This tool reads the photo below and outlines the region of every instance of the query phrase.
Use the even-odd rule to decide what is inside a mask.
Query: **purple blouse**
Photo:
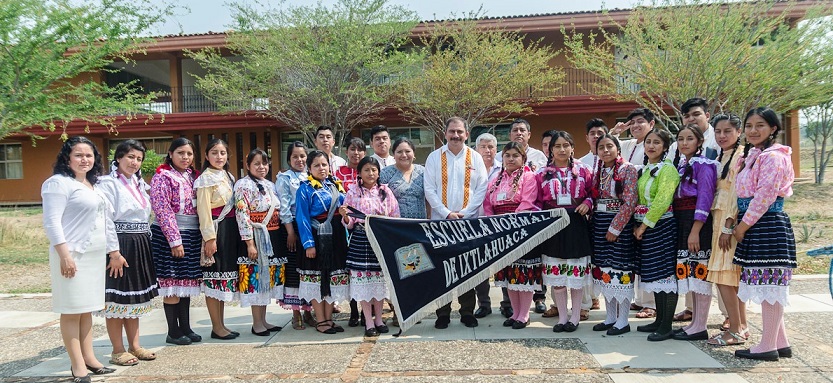
[[[685,160],[682,160],[678,170],[681,177],[679,185],[675,194],[675,198],[680,198],[697,197],[696,201],[694,219],[700,221],[705,222],[709,216],[715,196],[717,177],[718,162],[709,159],[703,156],[695,157],[690,160],[692,170],[690,178],[683,176],[686,167]]]

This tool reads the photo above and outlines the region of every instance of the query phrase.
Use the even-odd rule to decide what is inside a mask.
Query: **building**
[[[187,57],[184,51],[208,48],[224,49],[225,33],[204,33],[161,37],[146,49],[146,54],[135,57],[136,64],[113,63],[111,67],[122,69],[119,73],[104,72],[93,74],[91,81],[103,81],[111,84],[139,80],[144,88],[163,95],[146,107],[158,115],[152,120],[139,119],[123,123],[118,129],[118,134],[111,134],[102,128],[91,127],[88,133],[84,132],[85,124],[71,124],[67,131],[70,135],[85,134],[101,148],[114,148],[120,141],[130,138],[141,139],[150,148],[163,155],[174,138],[184,136],[196,142],[198,167],[202,160],[202,146],[214,137],[220,137],[229,143],[230,171],[238,177],[244,174],[243,165],[245,155],[255,147],[263,148],[272,155],[273,173],[284,167],[285,149],[290,142],[301,139],[301,134],[253,112],[245,114],[219,114],[215,105],[198,91],[192,74],[202,75],[206,72],[194,60]],[[594,117],[602,118],[611,127],[637,105],[595,98],[582,91],[599,79],[588,73],[571,67],[562,56],[551,64],[564,67],[566,74],[565,85],[552,94],[556,100],[534,107],[535,115],[526,117],[532,125],[531,146],[540,147],[540,134],[549,129],[568,130],[576,139],[576,157],[584,155],[589,149],[584,138],[584,123]],[[40,203],[40,183],[51,175],[52,164],[61,144],[58,132],[52,133],[38,130],[34,133],[47,137],[33,146],[28,135],[12,136],[0,141],[0,205]],[[588,31],[612,20],[621,24],[627,20],[630,10],[614,10],[607,13],[592,11],[482,19],[478,22],[485,25],[497,24],[526,34],[532,39],[542,38],[557,49],[563,47],[562,25],[571,25],[580,31]],[[382,115],[379,122],[388,126],[392,137],[404,135],[411,137],[416,146],[417,161],[422,162],[436,145],[430,132],[402,121],[394,111]],[[793,161],[797,171],[799,134],[797,112],[786,115],[784,141],[795,148]],[[253,110],[261,100],[240,100],[240,110]],[[496,134],[501,141],[508,139],[508,126],[497,127]],[[412,32],[415,36],[434,21],[426,21],[416,26]],[[358,136],[367,136],[369,126],[352,133]],[[796,18],[805,11],[806,4],[795,9]]]

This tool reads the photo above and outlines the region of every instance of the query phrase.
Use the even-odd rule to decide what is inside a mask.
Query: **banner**
[[[521,257],[568,225],[569,219],[564,208],[546,211],[513,213],[479,218],[454,220],[422,220],[391,218],[380,216],[366,216],[365,226],[371,245],[387,278],[388,290],[399,320],[400,328],[404,332],[425,316],[451,301],[456,296],[469,290]]]

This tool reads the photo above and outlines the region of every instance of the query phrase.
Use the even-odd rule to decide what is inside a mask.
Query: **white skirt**
[[[103,216],[99,215],[92,233],[89,245],[84,253],[71,252],[71,256],[76,263],[76,272],[74,278],[66,278],[61,273],[60,258],[54,248],[50,245],[50,255],[49,259],[52,291],[52,302],[53,312],[64,314],[73,314],[90,313],[104,309],[105,302],[106,267],[107,259]]]

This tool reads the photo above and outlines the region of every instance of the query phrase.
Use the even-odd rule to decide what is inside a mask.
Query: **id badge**
[[[606,206],[606,204],[600,203],[601,204],[597,204],[596,212],[605,212],[607,211]]]
[[[497,195],[497,200],[502,201],[506,200],[507,196],[507,194],[506,192],[502,192]]]
[[[566,206],[571,205],[572,201],[571,196],[568,194],[558,194],[557,199],[557,204],[561,206]]]

